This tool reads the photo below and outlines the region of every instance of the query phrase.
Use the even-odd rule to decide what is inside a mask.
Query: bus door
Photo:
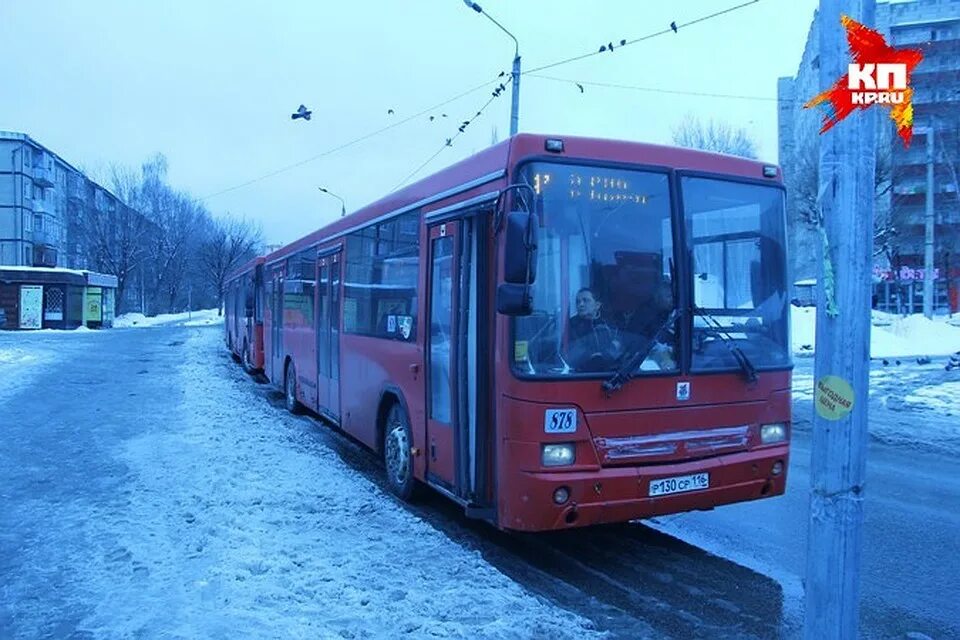
[[[275,384],[282,385],[284,373],[283,368],[284,357],[283,342],[283,297],[284,277],[282,263],[277,265],[271,270],[270,277],[272,285],[272,295],[269,301],[271,318],[269,354],[266,355],[270,368],[269,379]]]
[[[459,293],[457,284],[459,271],[459,221],[448,221],[429,227],[429,318],[427,340],[427,480],[459,495],[456,479],[458,432],[458,353]]]
[[[483,317],[482,307],[487,303],[478,286],[478,272],[482,273],[484,252],[476,226],[487,224],[486,210],[472,209],[459,218],[429,225],[429,329],[427,338],[427,479],[464,500],[470,509],[487,503],[487,477],[486,432],[478,434],[478,415],[483,414],[485,388],[479,384],[478,356],[488,349],[478,318]]]
[[[322,252],[318,258],[317,313],[317,372],[318,412],[336,421],[339,421],[340,407],[339,365],[340,306],[340,277],[341,259],[340,246],[331,252]]]

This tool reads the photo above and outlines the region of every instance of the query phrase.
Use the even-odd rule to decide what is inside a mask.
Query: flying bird
[[[388,109],[387,113],[389,114],[387,115],[392,115],[394,114],[394,110],[392,109]]]
[[[671,29],[676,33],[678,32],[678,28],[675,21],[672,21],[670,24]]]
[[[291,114],[291,119],[294,120],[301,118],[308,121],[311,120],[312,110],[308,110],[302,103],[297,110],[297,111]]]

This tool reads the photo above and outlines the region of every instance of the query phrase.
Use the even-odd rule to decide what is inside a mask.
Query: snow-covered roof
[[[56,267],[37,267],[14,265],[0,265],[0,272],[9,271],[28,273],[41,273],[67,275],[71,275],[84,278],[89,285],[107,287],[116,287],[118,283],[117,277],[113,275],[100,273],[87,270],[80,270]]]
[[[64,268],[22,266],[16,265],[0,265],[0,271],[19,271],[30,272],[51,273],[70,274],[84,276],[89,272],[79,270]]]

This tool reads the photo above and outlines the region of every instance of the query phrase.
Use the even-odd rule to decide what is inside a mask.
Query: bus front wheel
[[[412,431],[406,413],[400,404],[396,403],[391,408],[388,415],[384,432],[383,452],[387,479],[391,491],[401,499],[408,502],[416,497],[418,487],[413,471],[413,444]]]

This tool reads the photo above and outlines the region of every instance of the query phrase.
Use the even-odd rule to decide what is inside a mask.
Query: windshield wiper
[[[692,307],[693,311],[707,322],[708,326],[712,323],[714,332],[729,350],[741,369],[747,381],[752,383],[756,381],[758,376],[756,369],[743,351],[729,335],[718,320],[703,309],[693,305]]]
[[[621,367],[617,370],[613,376],[602,383],[602,387],[608,398],[613,392],[617,391],[635,376],[639,367],[657,344],[661,333],[675,322],[679,312],[675,308],[660,326],[648,344],[642,344],[627,359]]]

